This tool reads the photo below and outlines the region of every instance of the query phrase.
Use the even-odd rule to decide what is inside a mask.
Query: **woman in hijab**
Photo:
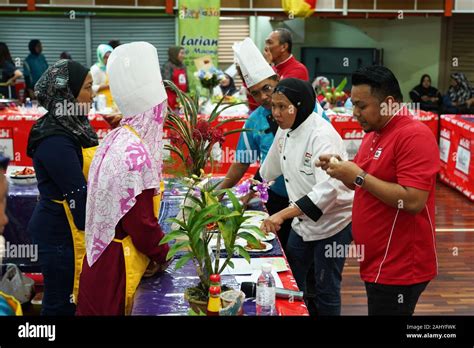
[[[463,73],[451,73],[451,84],[446,95],[443,97],[444,112],[449,113],[465,113],[474,112],[474,110],[470,110],[472,105],[474,104],[474,94],[469,82],[466,77]]]
[[[188,87],[187,72],[185,64],[184,66],[185,53],[184,48],[179,46],[173,46],[169,48],[168,52],[169,60],[164,64],[162,69],[163,73],[163,80],[168,80],[173,82],[178,88],[184,92],[188,92]],[[166,91],[168,98],[168,104],[170,108],[175,109],[178,107],[177,98],[176,94],[168,88]]]
[[[123,116],[120,127],[110,132],[99,146],[90,169],[86,219],[86,260],[83,265],[79,293],[77,315],[127,315],[131,313],[134,294],[143,275],[148,276],[167,269],[166,256],[169,249],[167,244],[159,245],[164,235],[157,221],[160,199],[160,187],[162,174],[163,128],[164,117],[167,107],[166,96],[161,77],[157,52],[154,46],[145,42],[135,42],[118,46],[111,55],[108,64],[108,71],[111,89],[115,100]]]
[[[93,152],[98,144],[98,138],[87,117],[92,101],[92,78],[87,68],[74,61],[66,60],[59,60],[47,70],[36,84],[35,91],[40,105],[49,111],[33,127],[29,135],[27,153],[32,159],[37,178],[40,197],[28,226],[29,233],[39,248],[39,260],[44,279],[45,288],[42,309],[42,315],[74,315],[79,276],[85,251],[84,239],[85,211],[87,191],[87,173]]]
[[[35,85],[44,72],[48,69],[48,64],[45,57],[42,53],[42,43],[38,39],[34,39],[29,42],[28,48],[29,47],[30,54],[25,58],[24,63],[24,71],[25,81],[27,89],[28,94],[31,99],[35,98],[34,91]]]
[[[342,139],[329,122],[313,111],[315,107],[315,92],[310,83],[299,79],[289,78],[280,81],[272,94],[272,114],[279,127],[272,145],[260,171],[262,178],[267,181],[271,181],[283,174],[291,205],[286,208],[264,220],[261,228],[266,232],[277,232],[285,220],[292,219],[292,226],[286,248],[288,259],[299,288],[307,293],[307,287],[313,286],[316,294],[310,305],[315,307],[318,315],[340,315],[341,302],[340,295],[340,285],[345,256],[334,253],[328,255],[327,250],[335,245],[347,246],[352,242],[351,229],[351,216],[353,193],[340,182],[330,177],[321,169],[313,165],[320,155],[331,151],[344,159],[348,157]],[[307,284],[308,271],[314,262],[314,284]]]
[[[440,92],[436,88],[431,86],[431,78],[428,74],[424,74],[421,78],[420,83],[410,91],[410,97],[414,103],[420,103],[420,107],[422,110],[429,111],[438,112],[442,99]]]
[[[113,101],[110,91],[109,86],[109,82],[108,77],[106,73],[106,68],[109,57],[114,48],[106,44],[100,44],[97,49],[97,61],[91,68],[91,72],[93,80],[93,85],[92,87],[95,94],[105,94],[107,107],[112,107]]]
[[[220,88],[223,96],[224,95],[231,96],[237,92],[237,88],[236,88],[234,80],[229,74],[225,73],[224,75],[225,77],[220,83]]]
[[[2,96],[7,99],[17,99],[16,90],[14,85],[16,80],[22,77],[23,75],[19,69],[17,69],[12,59],[8,46],[4,43],[0,41],[0,99]]]

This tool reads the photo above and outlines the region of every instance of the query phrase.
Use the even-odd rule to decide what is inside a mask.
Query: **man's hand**
[[[272,64],[273,60],[273,57],[269,49],[267,48],[269,47],[265,47],[264,50],[263,55],[266,61],[270,64]]]
[[[315,163],[316,166],[321,168],[327,172],[327,174],[336,179],[341,181],[348,187],[352,187],[356,178],[363,170],[354,163],[355,162],[349,161],[342,161],[339,156],[331,155],[321,155],[318,162]],[[332,158],[337,157],[337,162]]]
[[[251,200],[256,196],[256,192],[252,191],[251,192],[244,196],[240,198],[240,200],[245,208],[248,204],[250,200]]]
[[[260,229],[266,234],[267,234],[271,232],[276,233],[281,229],[281,225],[284,223],[284,219],[278,214],[280,213],[276,213],[264,220],[261,225]]]
[[[319,157],[319,161],[316,161],[315,164],[316,167],[319,167],[325,171],[329,168],[329,164],[332,162],[335,162],[335,160],[341,162],[342,160],[340,156],[336,154],[324,154],[326,155],[322,155]]]
[[[426,95],[423,95],[421,98],[422,101],[426,102],[430,100],[430,97]]]

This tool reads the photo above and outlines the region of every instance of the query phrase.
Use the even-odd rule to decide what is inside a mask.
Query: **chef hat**
[[[109,78],[110,89],[114,100],[123,116],[132,116],[143,113],[164,101],[167,97],[162,79],[157,51],[155,47],[147,42],[134,42],[118,46],[110,55],[107,65],[107,71]]]
[[[243,77],[246,83],[247,87],[250,87],[257,84],[266,79],[276,74],[252,40],[249,38],[246,39],[233,45],[234,54],[242,72]]]

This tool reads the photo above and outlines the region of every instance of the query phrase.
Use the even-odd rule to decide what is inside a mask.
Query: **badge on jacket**
[[[307,167],[311,167],[311,162],[312,154],[307,152],[306,152],[304,158],[304,166]]]

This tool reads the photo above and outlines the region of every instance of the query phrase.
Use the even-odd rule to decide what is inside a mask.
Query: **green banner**
[[[178,14],[179,18],[178,23],[178,45],[185,48],[185,64],[187,67],[189,88],[190,92],[194,92],[200,85],[199,81],[194,75],[198,67],[207,66],[211,63],[218,68],[218,46],[219,30],[220,8],[220,0],[180,0]]]

